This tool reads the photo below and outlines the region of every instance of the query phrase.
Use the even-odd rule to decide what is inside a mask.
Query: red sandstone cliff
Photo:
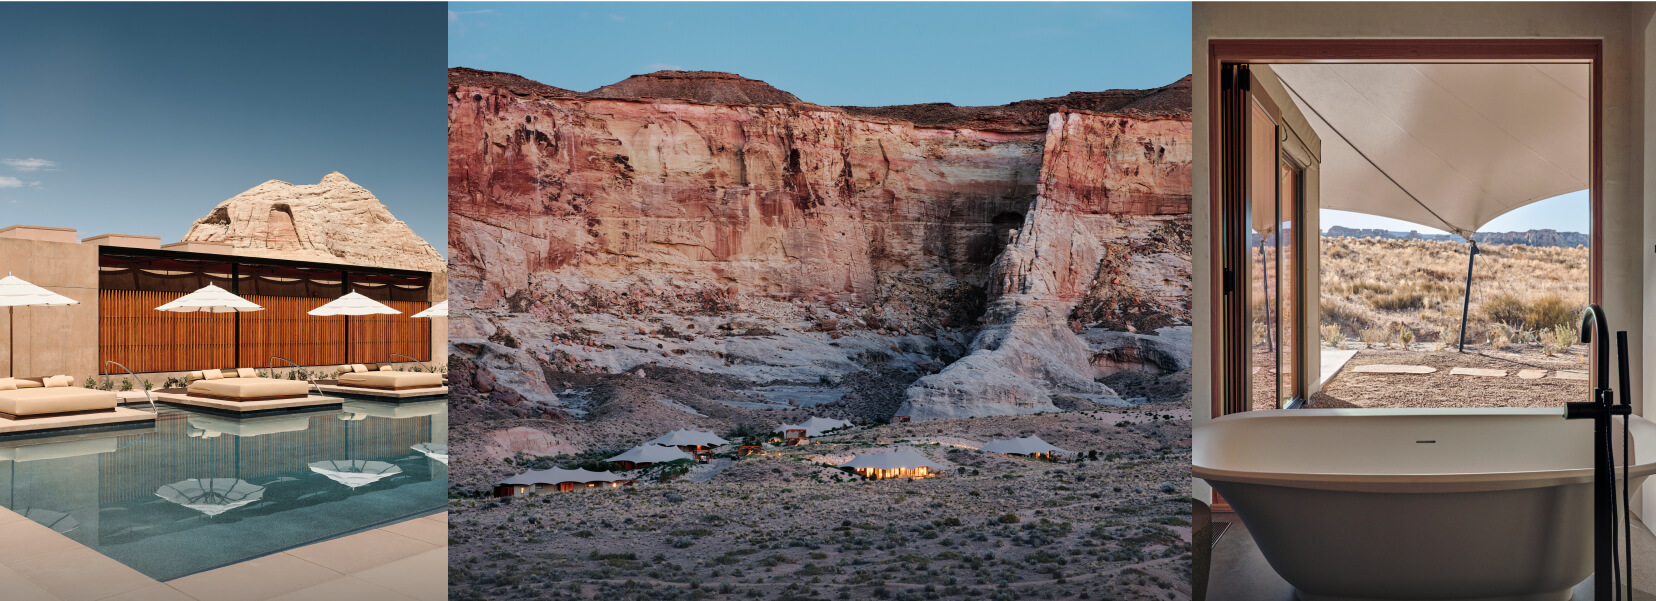
[[[976,395],[961,381],[906,395],[920,417],[1033,411],[1050,406],[1049,389],[1080,390],[1079,399],[1119,400],[1094,379],[1077,328],[1187,325],[1190,138],[1188,78],[1160,90],[1086,93],[996,107],[822,107],[751,79],[711,72],[659,72],[579,94],[501,73],[454,69],[450,84],[451,285],[458,287],[454,340],[457,344],[560,370],[624,370],[650,363],[732,374],[748,381],[836,382],[868,368],[947,377],[950,362],[998,348],[979,334],[1031,319],[1025,305],[1040,304],[1051,314],[1042,321],[1082,354],[1055,359],[1065,367],[1001,374],[1022,381],[1005,394]],[[539,374],[528,373],[529,401],[556,403]]]

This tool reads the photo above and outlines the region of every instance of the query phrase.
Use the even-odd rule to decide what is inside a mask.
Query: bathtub
[[[1209,483],[1238,514],[1268,562],[1304,601],[1453,600],[1567,601],[1573,587],[1592,574],[1592,421],[1562,419],[1562,408],[1539,409],[1337,409],[1253,411],[1219,418],[1194,429],[1193,474]],[[1637,416],[1632,419],[1634,489],[1656,470],[1656,424]],[[1621,454],[1619,419],[1613,431],[1618,462]]]

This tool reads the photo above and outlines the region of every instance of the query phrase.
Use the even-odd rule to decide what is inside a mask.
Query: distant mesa
[[[1576,232],[1561,232],[1550,229],[1535,229],[1522,232],[1478,232],[1473,236],[1480,244],[1515,244],[1542,247],[1574,248],[1578,246],[1590,246],[1590,238],[1588,234]],[[1427,234],[1412,230],[1407,232],[1386,230],[1377,228],[1350,228],[1336,225],[1328,228],[1323,232],[1322,237],[1377,238],[1396,240],[1413,240],[1465,242],[1460,236],[1452,234]]]
[[[957,128],[1017,132],[1045,132],[1049,115],[1062,110],[1131,115],[1138,118],[1190,119],[1192,80],[1188,75],[1168,85],[1147,90],[1121,89],[1092,92],[1074,92],[1058,97],[1022,100],[999,106],[958,106],[947,102],[884,106],[849,106],[831,107],[854,115],[906,121],[925,128]],[[668,99],[727,105],[815,105],[765,82],[726,72],[667,70],[638,75],[583,93],[543,84],[515,74],[457,67],[450,69],[450,88],[462,86],[504,89],[522,96],[603,98],[608,99]]]
[[[396,217],[370,192],[338,172],[331,172],[314,185],[298,185],[272,179],[218,204],[206,217],[196,220],[182,241],[230,243],[237,254],[283,259],[337,263],[443,272],[447,262],[432,246]]]

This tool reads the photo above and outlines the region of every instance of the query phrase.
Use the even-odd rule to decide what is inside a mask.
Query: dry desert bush
[[[1458,335],[1469,246],[1454,242],[1333,237],[1321,239],[1321,295],[1319,303],[1323,340],[1330,345],[1350,340],[1368,343],[1407,344],[1412,341],[1452,344]],[[1552,353],[1567,348],[1575,337],[1575,322],[1588,299],[1588,249],[1505,245],[1481,245],[1473,275],[1468,342],[1486,343],[1498,349],[1516,343],[1537,344]]]

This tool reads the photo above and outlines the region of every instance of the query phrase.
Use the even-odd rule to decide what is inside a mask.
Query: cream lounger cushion
[[[42,382],[30,379],[14,378],[0,378],[0,390],[12,390],[44,387]]]
[[[254,378],[258,377],[257,371],[252,368],[238,368],[236,371],[236,377],[245,378]]]
[[[433,387],[440,387],[442,383],[442,374],[421,372],[382,372],[353,373],[341,375],[338,382],[342,385],[354,385],[375,388],[399,389]]]
[[[351,371],[355,373],[364,373],[369,371],[365,364],[351,364]]]
[[[48,377],[43,379],[44,388],[68,387],[73,385],[74,381],[73,377],[65,375],[60,375]]]
[[[76,387],[53,387],[0,391],[0,412],[16,416],[31,416],[70,412],[102,410],[113,410],[117,403],[116,393],[109,391],[102,391]]]
[[[237,398],[299,397],[308,396],[309,384],[303,381],[281,380],[266,378],[229,378],[214,380],[203,380],[190,383],[187,388],[187,393],[192,394],[210,395],[218,397]]]

